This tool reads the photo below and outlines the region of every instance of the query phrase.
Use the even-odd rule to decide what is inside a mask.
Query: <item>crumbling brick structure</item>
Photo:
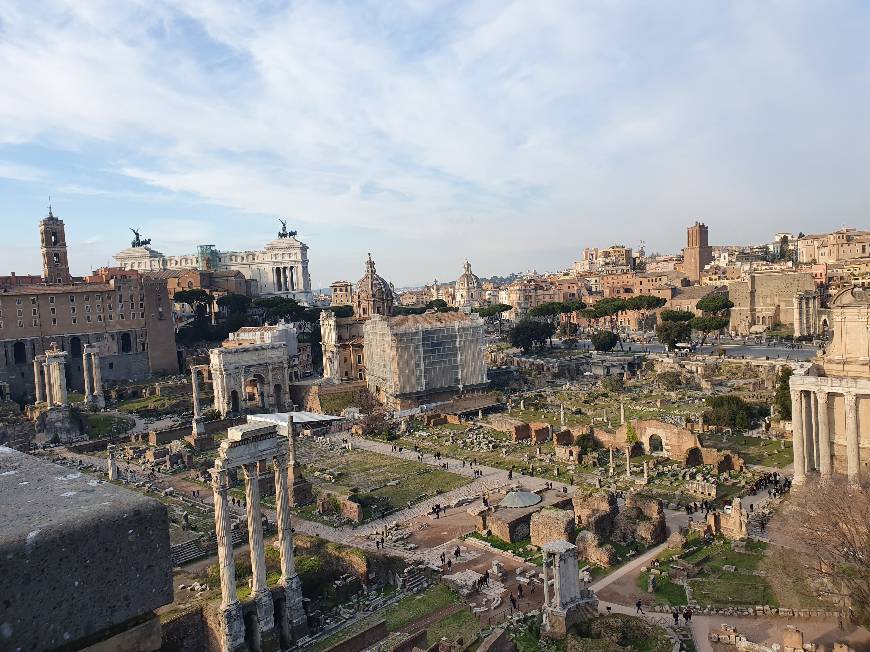
[[[553,541],[572,541],[575,537],[575,525],[573,512],[565,509],[545,508],[531,516],[531,543],[537,547]]]
[[[492,415],[489,419],[489,423],[491,427],[498,431],[507,433],[511,435],[513,441],[518,441],[530,439],[531,435],[531,430],[528,424],[520,420],[504,415]]]

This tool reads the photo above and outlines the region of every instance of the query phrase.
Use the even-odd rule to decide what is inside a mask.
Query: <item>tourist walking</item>
[[[640,614],[644,614],[645,613],[642,608],[642,604],[641,600],[637,600],[636,605],[636,613]]]

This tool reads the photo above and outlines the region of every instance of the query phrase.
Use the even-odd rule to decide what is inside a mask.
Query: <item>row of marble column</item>
[[[50,406],[57,406],[66,407],[68,403],[68,397],[66,381],[66,353],[58,350],[51,350],[44,355],[38,355],[33,359],[33,363],[36,403],[46,403]]]
[[[64,407],[68,405],[68,393],[66,381],[66,362],[68,354],[53,347],[43,355],[36,356],[33,360],[33,366],[36,403],[46,403],[50,406],[59,406]],[[83,348],[82,360],[84,384],[85,401],[89,404],[96,403],[101,409],[105,405],[99,355],[95,347],[88,345]]]
[[[793,482],[798,485],[805,483],[808,473],[818,472],[822,479],[829,479],[833,472],[833,452],[829,415],[830,393],[827,389],[811,390],[791,389],[792,411],[794,470]],[[846,447],[847,475],[851,482],[858,482],[860,478],[860,454],[858,428],[858,395],[854,392],[843,392],[845,403]]]
[[[274,282],[275,286],[278,291],[294,291],[296,284],[296,268],[291,266],[292,267],[275,267],[273,271],[274,277]]]
[[[228,496],[230,485],[227,469],[212,469],[218,560],[220,571],[222,600],[220,610],[224,617],[226,649],[233,649],[244,640],[244,626],[240,605],[236,593],[236,581],[232,542],[231,515]],[[259,631],[264,632],[275,629],[274,610],[271,593],[267,585],[266,567],[258,477],[258,461],[243,465],[252,580],[252,594],[256,604]],[[281,583],[287,591],[288,622],[292,628],[305,616],[301,606],[301,584],[295,569],[288,480],[288,455],[274,457],[275,493],[281,572]]]

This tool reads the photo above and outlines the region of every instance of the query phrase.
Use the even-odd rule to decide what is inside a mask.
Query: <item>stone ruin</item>
[[[615,494],[602,491],[590,493],[578,493],[574,495],[573,504],[577,526],[581,531],[577,534],[576,544],[581,555],[592,563],[606,567],[611,566],[616,560],[615,548],[606,541],[612,541],[625,545],[632,544],[655,545],[664,541],[667,534],[663,505],[660,500],[644,497],[634,493],[629,493],[622,509],[618,505]]]
[[[558,540],[546,544],[542,547],[543,557],[543,633],[552,638],[564,639],[570,627],[582,621],[597,617],[598,601],[594,593],[588,588],[581,586],[578,567],[578,549],[568,541]]]
[[[743,510],[741,501],[739,497],[735,497],[732,502],[730,512],[721,511],[715,511],[710,513],[707,518],[707,528],[710,533],[715,535],[720,534],[730,540],[739,540],[748,538],[748,514]]]
[[[575,520],[573,512],[567,509],[562,509],[547,507],[532,515],[530,527],[531,544],[539,547],[551,542],[561,540],[573,540],[575,536]]]
[[[489,425],[495,430],[509,434],[514,442],[531,439],[531,429],[529,425],[523,421],[504,415],[496,414],[489,417]]]
[[[745,635],[739,633],[734,626],[724,623],[709,632],[709,641],[724,645],[732,645],[742,652],[821,652],[827,648],[811,642],[805,642],[803,632],[792,625],[787,625],[782,632],[782,644],[776,643],[766,645],[749,641]],[[835,642],[832,647],[832,652],[855,652],[855,649],[844,642]]]
[[[323,491],[317,495],[316,504],[316,509],[319,514],[337,514],[355,523],[361,523],[363,520],[363,509],[361,505],[353,500],[351,496],[342,496],[333,492]]]
[[[249,423],[229,429],[227,439],[221,442],[211,475],[214,495],[215,521],[222,601],[219,608],[220,648],[223,652],[235,652],[246,647],[246,637],[261,641],[264,648],[284,647],[308,633],[307,618],[303,607],[301,582],[295,568],[293,553],[293,536],[290,516],[288,466],[288,438],[279,436],[275,424]],[[245,497],[252,576],[252,595],[256,609],[251,618],[245,617],[237,596],[231,520],[228,495],[231,487],[229,471],[240,468],[244,471]],[[274,464],[274,474],[281,573],[280,586],[281,598],[273,602],[273,596],[267,584],[260,498],[259,465],[262,460]]]

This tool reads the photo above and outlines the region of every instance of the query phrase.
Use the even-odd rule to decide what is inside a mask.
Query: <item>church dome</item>
[[[463,273],[456,282],[457,289],[478,289],[482,287],[480,279],[472,272],[470,263],[467,260],[464,265],[464,271]]]
[[[375,264],[369,253],[366,265],[366,271],[363,277],[357,282],[354,298],[354,305],[357,317],[365,318],[375,314],[390,315],[394,302],[394,292],[390,283],[376,273]]]

